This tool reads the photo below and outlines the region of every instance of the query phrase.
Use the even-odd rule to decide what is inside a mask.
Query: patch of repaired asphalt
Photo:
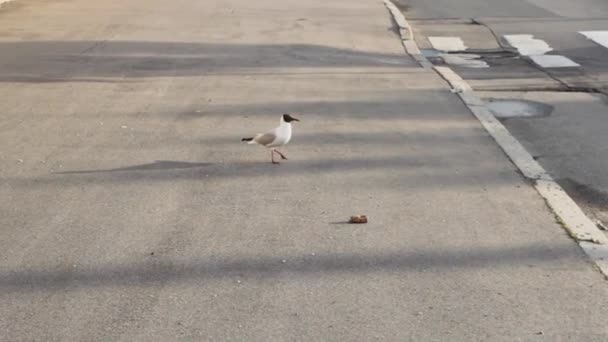
[[[491,98],[486,100],[488,108],[498,119],[543,117],[549,116],[555,108],[551,105],[535,101],[516,99],[497,99]]]

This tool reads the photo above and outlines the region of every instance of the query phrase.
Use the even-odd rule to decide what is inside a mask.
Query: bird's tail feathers
[[[258,134],[256,134],[255,137],[252,137],[242,138],[241,141],[246,142],[249,144],[255,144],[259,143],[255,140],[262,136],[264,135],[260,133]]]

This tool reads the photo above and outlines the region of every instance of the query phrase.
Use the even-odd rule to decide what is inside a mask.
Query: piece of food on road
[[[368,219],[366,215],[359,215],[355,216],[351,216],[349,223],[354,224],[361,224],[368,223]]]

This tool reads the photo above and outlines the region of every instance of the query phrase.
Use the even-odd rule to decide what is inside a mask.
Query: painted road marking
[[[544,54],[553,50],[546,42],[540,39],[536,39],[533,35],[525,34],[519,34],[517,35],[504,35],[505,40],[512,46],[516,48],[520,54],[520,55],[529,57],[536,64],[544,68],[554,68],[577,67],[581,66],[567,57],[559,55],[546,55]]]
[[[481,55],[462,53],[452,53],[466,50],[467,49],[461,37],[435,36],[427,37],[434,49],[430,52],[435,54],[435,56],[441,57],[445,63],[452,65],[470,68],[488,68],[489,66],[486,62],[480,59]]]
[[[533,35],[523,34],[517,35],[504,35],[504,37],[510,45],[516,48],[520,54],[524,56],[541,55],[553,50],[545,41],[538,39],[533,38]]]
[[[544,68],[552,68],[573,67],[580,67],[581,65],[564,56],[558,55],[532,55],[534,56],[529,56],[536,64]]]
[[[608,48],[608,31],[582,31],[578,33],[580,33],[596,43],[605,47]]]
[[[433,36],[428,38],[434,49],[447,52],[458,51],[463,51],[467,49],[467,48],[464,44],[463,40],[459,37],[447,37]]]

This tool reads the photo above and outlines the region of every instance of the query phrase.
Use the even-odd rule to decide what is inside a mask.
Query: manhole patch
[[[553,106],[543,103],[534,101],[515,99],[486,99],[488,109],[498,118],[502,119],[515,118],[524,118],[545,117],[550,115],[554,109]]]

